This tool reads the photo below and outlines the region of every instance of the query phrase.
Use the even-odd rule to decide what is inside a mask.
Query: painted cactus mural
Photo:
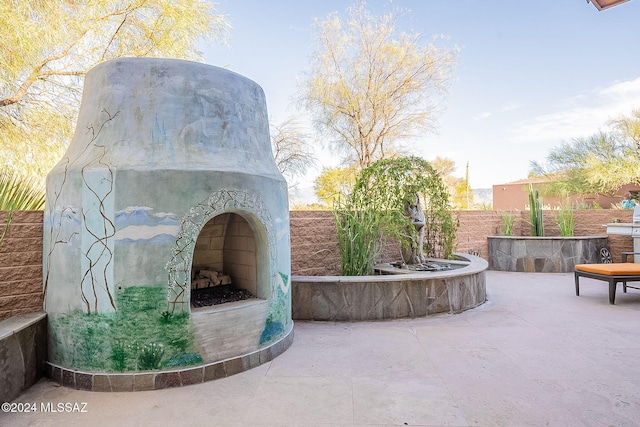
[[[114,372],[158,370],[209,363],[246,354],[268,346],[291,333],[289,219],[286,183],[276,168],[271,152],[264,93],[255,83],[236,74],[214,67],[178,60],[128,58],[101,63],[87,74],[76,134],[65,156],[48,175],[43,265],[45,305],[50,321],[50,363],[71,369]],[[253,299],[221,311],[213,307],[196,310],[190,305],[195,264],[209,264],[224,270],[233,283],[250,288]],[[224,217],[228,231],[212,237],[202,230]],[[238,321],[247,323],[241,335],[236,328]]]

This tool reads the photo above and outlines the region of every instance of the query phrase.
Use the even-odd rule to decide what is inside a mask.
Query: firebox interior
[[[216,292],[218,287],[221,293],[225,289],[233,289],[233,292],[226,292],[222,302],[219,297],[216,302],[212,302],[211,305],[226,302],[232,302],[249,297],[260,297],[260,292],[258,288],[258,242],[252,225],[240,214],[228,212],[214,217],[205,224],[198,236],[194,250],[191,280],[191,302],[194,303],[194,295]]]

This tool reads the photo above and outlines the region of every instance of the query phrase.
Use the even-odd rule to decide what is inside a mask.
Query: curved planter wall
[[[520,272],[548,272],[552,273],[573,272],[576,264],[600,262],[600,250],[608,247],[608,236],[539,237],[523,236],[488,236],[489,270]]]
[[[460,269],[436,272],[425,272],[406,274],[366,276],[292,276],[292,294],[293,320],[338,321],[360,321],[420,317],[438,313],[458,313],[476,307],[486,301],[486,289],[485,272],[488,263],[482,258],[463,254],[455,254],[459,257],[470,261],[469,265]]]

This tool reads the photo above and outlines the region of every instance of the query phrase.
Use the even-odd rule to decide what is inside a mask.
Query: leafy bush
[[[574,230],[575,226],[573,213],[573,209],[569,203],[570,202],[566,202],[561,205],[556,221],[559,227],[561,237],[562,236],[574,236]]]
[[[45,203],[45,195],[44,191],[33,178],[22,177],[18,173],[8,170],[0,171],[0,210],[43,210]]]
[[[370,274],[383,241],[387,238],[396,239],[404,248],[417,241],[417,232],[410,217],[405,214],[406,203],[414,204],[415,198],[419,198],[425,218],[425,234],[423,251],[427,256],[448,258],[452,256],[458,222],[451,214],[448,193],[439,175],[427,161],[416,157],[408,157],[380,160],[360,172],[352,193],[346,197],[344,202],[334,207],[342,260],[343,275],[359,275]]]
[[[126,370],[127,364],[126,365],[127,356],[126,345],[122,341],[118,340],[114,340],[112,347],[111,358],[112,364],[112,368],[116,371],[122,372]]]
[[[178,367],[195,365],[203,363],[203,358],[199,354],[195,353],[186,353],[175,357],[165,362],[164,365],[166,367]]]
[[[359,200],[353,200],[349,203],[337,204],[333,211],[338,232],[338,240],[341,257],[342,275],[350,276],[365,275],[373,273],[373,264],[381,249],[381,231],[380,226],[381,216],[377,211],[357,206]]]
[[[122,372],[160,368],[164,360],[172,360],[175,364],[185,359],[195,360],[196,356],[178,356],[195,352],[194,326],[187,313],[169,315],[166,311],[166,291],[160,286],[130,286],[116,291],[116,298],[118,309],[117,313],[104,313],[88,315],[79,310],[67,313],[50,316],[52,346],[49,357],[59,363],[73,365],[79,369]]]
[[[512,236],[513,234],[513,229],[515,222],[517,218],[513,212],[509,211],[510,212],[501,212],[501,215],[503,223],[503,235],[506,236]]]
[[[0,230],[0,243],[2,243],[11,223],[13,216],[13,210],[43,210],[45,203],[45,193],[36,182],[33,178],[25,178],[12,171],[6,170],[0,172],[0,210],[10,210],[4,229]]]
[[[162,358],[164,354],[164,348],[162,344],[156,343],[148,343],[143,346],[138,357],[138,368],[141,370],[148,370],[159,369],[161,365]]]

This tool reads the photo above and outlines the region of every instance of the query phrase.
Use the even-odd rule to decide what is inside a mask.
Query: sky
[[[444,156],[456,162],[455,176],[464,177],[467,163],[471,188],[486,188],[526,178],[532,161],[543,162],[553,147],[606,129],[607,121],[640,107],[640,0],[633,0],[603,11],[584,0],[392,0],[368,0],[367,7],[374,15],[401,9],[397,31],[420,33],[427,43],[437,36],[436,45],[442,47],[456,46],[460,49],[453,81],[439,117],[437,130],[411,141],[416,154],[428,160]],[[201,45],[206,64],[225,67],[258,83],[265,91],[270,119],[278,124],[291,116],[303,121],[308,117],[295,103],[301,73],[308,70],[313,47],[311,27],[314,19],[322,19],[334,11],[344,15],[352,0],[216,0],[215,5],[217,12],[226,14],[233,28],[228,46]],[[317,164],[296,180],[296,192],[301,202],[311,202],[313,181],[324,167],[338,166],[340,159],[316,141]]]

